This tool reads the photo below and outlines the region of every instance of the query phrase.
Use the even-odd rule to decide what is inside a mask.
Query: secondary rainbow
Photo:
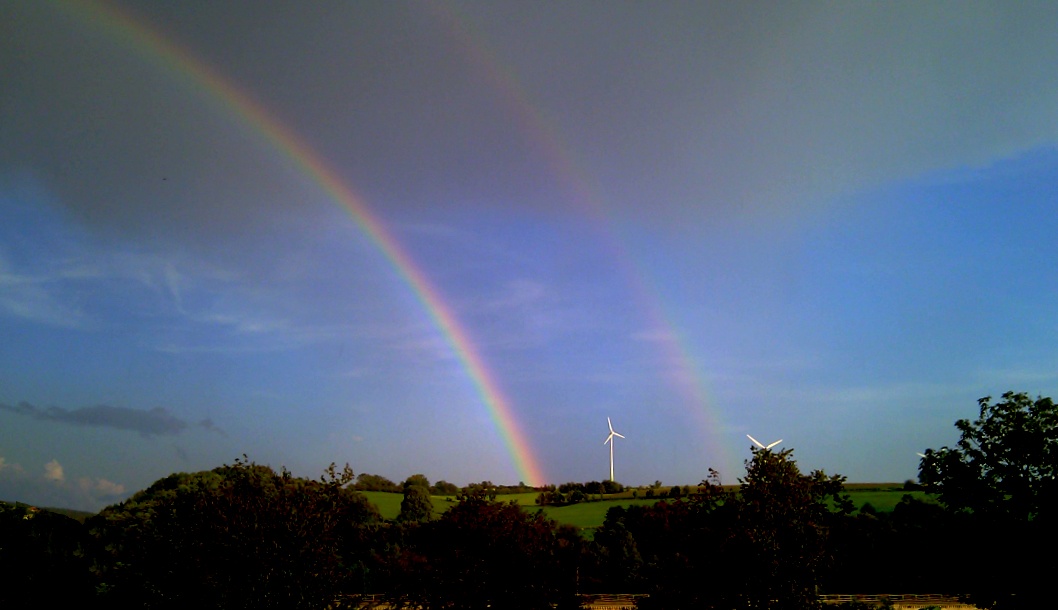
[[[426,7],[446,28],[451,38],[459,44],[466,58],[491,84],[494,91],[503,99],[513,118],[531,145],[535,146],[572,199],[594,219],[596,230],[610,251],[612,261],[619,266],[651,329],[652,340],[661,347],[663,357],[669,366],[691,414],[703,432],[711,441],[707,465],[727,473],[738,472],[739,462],[728,441],[719,433],[726,429],[707,391],[706,385],[686,341],[665,309],[657,287],[649,280],[650,274],[635,260],[608,214],[597,184],[576,160],[574,155],[539,105],[531,103],[531,97],[521,84],[514,71],[488,44],[484,35],[473,27],[471,18],[462,14],[451,2],[424,2],[420,6]]]
[[[266,140],[348,212],[362,231],[379,249],[421,304],[429,317],[453,350],[488,410],[522,480],[532,486],[544,484],[547,480],[516,418],[510,402],[489,370],[470,337],[423,271],[369,208],[364,201],[312,147],[231,81],[141,19],[108,5],[71,0],[56,3],[60,9],[104,31],[195,86],[201,87],[244,124]]]

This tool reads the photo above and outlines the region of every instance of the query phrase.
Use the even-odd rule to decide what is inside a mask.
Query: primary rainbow
[[[57,3],[60,8],[91,24],[161,64],[168,70],[204,89],[244,124],[265,139],[347,211],[367,237],[378,247],[395,271],[410,288],[434,324],[452,348],[487,408],[522,480],[532,486],[545,484],[546,479],[526,437],[516,419],[510,402],[505,396],[467,333],[423,271],[357,194],[325,160],[306,142],[232,82],[142,20],[108,5],[71,0]]]

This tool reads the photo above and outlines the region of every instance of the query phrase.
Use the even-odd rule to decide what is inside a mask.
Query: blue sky
[[[278,3],[109,3],[220,74],[302,139],[353,189],[414,260],[477,348],[551,483],[607,477],[606,416],[625,437],[616,447],[618,481],[696,484],[714,467],[733,484],[749,454],[748,433],[765,442],[782,438],[801,465],[863,481],[900,481],[917,476],[917,451],[955,442],[954,420],[976,415],[976,399],[1013,390],[1054,396],[1058,382],[1056,256],[1048,244],[1058,228],[1058,79],[1054,5],[874,3],[327,3],[307,9]],[[0,498],[95,510],[174,472],[207,469],[242,456],[314,477],[333,461],[398,480],[420,471],[432,480],[517,482],[521,476],[501,433],[450,342],[374,242],[332,196],[218,97],[148,49],[122,38],[96,4],[3,2],[0,59],[0,212]]]

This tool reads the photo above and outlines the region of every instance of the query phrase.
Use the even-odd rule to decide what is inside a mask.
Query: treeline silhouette
[[[800,472],[791,451],[754,450],[737,488],[722,487],[715,472],[688,492],[653,503],[611,508],[592,537],[555,522],[539,511],[503,501],[498,487],[487,482],[462,488],[440,517],[433,514],[430,483],[418,474],[398,485],[332,466],[316,481],[241,459],[206,472],[173,474],[82,522],[22,505],[4,505],[0,517],[0,570],[7,584],[0,589],[0,607],[97,603],[109,608],[301,608],[356,607],[367,593],[394,606],[434,609],[535,609],[580,607],[587,594],[640,593],[637,603],[643,609],[724,608],[818,609],[822,593],[963,593],[982,608],[1044,608],[1057,561],[1049,548],[1056,539],[1055,507],[1058,412],[1049,400],[1008,393],[996,405],[982,398],[980,419],[955,423],[964,435],[957,447],[926,451],[919,476],[942,504],[906,497],[890,512],[853,509],[842,476]],[[386,521],[357,489],[384,484],[405,494],[399,518]],[[965,494],[966,485],[977,485],[978,494]]]

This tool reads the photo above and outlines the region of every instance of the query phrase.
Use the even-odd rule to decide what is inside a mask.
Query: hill
[[[50,507],[33,507],[41,510],[51,512],[71,518],[82,523],[87,519],[95,515],[96,513],[71,509]],[[34,506],[20,502],[12,502],[0,500],[0,505],[4,505],[4,508],[27,509]]]

